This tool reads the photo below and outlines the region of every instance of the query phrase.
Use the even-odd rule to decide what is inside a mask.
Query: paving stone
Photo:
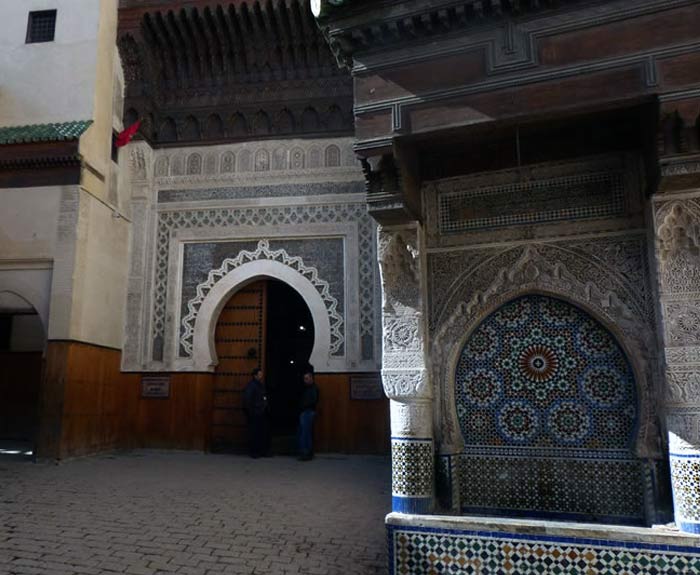
[[[283,575],[385,575],[387,558],[384,518],[390,507],[390,464],[387,458],[369,457],[321,456],[308,464],[284,457],[256,461],[242,457],[181,452],[136,451],[129,453],[80,459],[56,465],[34,464],[24,461],[0,461],[0,483],[3,495],[0,506],[0,575],[37,573],[43,575],[78,574],[189,575],[250,574]]]

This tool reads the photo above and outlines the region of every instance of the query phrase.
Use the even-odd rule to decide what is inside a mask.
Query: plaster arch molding
[[[25,301],[33,307],[41,319],[45,337],[49,338],[49,320],[50,294],[48,289],[42,290],[36,286],[33,282],[28,279],[19,277],[8,277],[4,275],[0,278],[0,293],[4,292],[15,295]]]
[[[436,405],[438,426],[443,453],[459,453],[464,446],[459,427],[455,398],[454,375],[461,351],[469,338],[482,321],[506,303],[524,295],[538,294],[557,298],[579,307],[612,333],[630,362],[636,382],[640,408],[636,450],[638,457],[660,457],[659,435],[653,408],[654,398],[658,396],[653,386],[655,369],[650,357],[655,344],[649,327],[616,292],[601,289],[592,282],[579,280],[561,261],[552,262],[541,255],[535,246],[526,246],[514,265],[496,270],[490,269],[487,261],[465,277],[455,292],[463,290],[473,282],[484,284],[475,280],[479,275],[490,274],[490,284],[485,288],[474,292],[466,288],[471,297],[452,306],[452,312],[436,331],[431,343],[432,370],[436,388],[436,397],[440,398]]]
[[[256,260],[241,265],[231,270],[212,286],[199,305],[194,324],[192,342],[192,362],[195,370],[212,371],[218,363],[215,350],[214,335],[218,318],[222,310],[232,295],[244,286],[260,279],[278,279],[288,284],[301,295],[309,308],[314,322],[314,345],[309,362],[320,372],[329,367],[331,334],[331,325],[327,308],[316,286],[305,276],[285,264],[272,260]]]

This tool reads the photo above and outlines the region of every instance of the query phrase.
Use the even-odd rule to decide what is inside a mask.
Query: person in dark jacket
[[[251,457],[256,458],[269,456],[268,402],[262,369],[256,367],[252,373],[252,378],[246,386],[244,394],[244,410],[246,414],[248,425],[248,430],[249,452]]]
[[[313,459],[313,425],[316,413],[316,408],[319,397],[319,391],[317,385],[315,384],[313,368],[309,367],[303,375],[303,388],[300,401],[300,409],[298,437],[299,456],[300,460],[307,461]]]

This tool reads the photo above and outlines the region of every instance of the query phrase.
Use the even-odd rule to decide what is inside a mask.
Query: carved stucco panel
[[[409,437],[428,437],[432,436],[432,402],[428,401],[415,401],[411,403],[404,403],[397,401],[391,401],[390,403],[392,430],[392,436]]]
[[[383,337],[385,353],[393,354],[397,353],[416,354],[422,354],[423,347],[420,326],[420,316],[417,314],[401,314],[399,315],[386,317],[383,322],[383,327],[384,337]]]
[[[666,347],[666,358],[667,364],[671,365],[696,364],[700,370],[700,346],[692,346],[688,347],[682,347],[678,348]]]
[[[403,229],[395,232],[380,231],[378,242],[378,249],[383,297],[383,305],[385,313],[389,315],[398,314],[406,316],[409,312],[421,312],[419,253],[417,246],[418,240],[416,230]]]
[[[396,401],[409,401],[417,399],[429,399],[433,396],[429,384],[428,373],[426,369],[382,369],[382,379],[385,392],[388,397]]]
[[[665,294],[700,293],[700,199],[687,199],[670,201],[656,205],[655,215],[657,244],[657,255],[660,271],[660,284],[661,292]]]
[[[700,300],[692,300],[690,301],[665,301],[662,306],[663,310],[665,342],[668,347],[682,347],[696,345],[700,343]]]
[[[678,405],[685,406],[689,405],[700,406],[700,369],[683,369],[674,367],[670,367],[666,372],[667,386],[667,401],[669,405]]]
[[[389,398],[404,402],[431,396],[428,373],[425,365],[424,346],[425,331],[423,325],[421,286],[421,263],[419,255],[419,237],[417,228],[402,228],[394,230],[381,229],[378,236],[378,250],[382,288],[383,362],[382,376],[385,392]]]

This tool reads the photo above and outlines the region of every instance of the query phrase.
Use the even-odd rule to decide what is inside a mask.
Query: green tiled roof
[[[26,125],[22,126],[0,127],[0,145],[42,142],[69,141],[78,139],[87,129],[92,124],[92,120],[86,121],[78,121],[59,123]]]

